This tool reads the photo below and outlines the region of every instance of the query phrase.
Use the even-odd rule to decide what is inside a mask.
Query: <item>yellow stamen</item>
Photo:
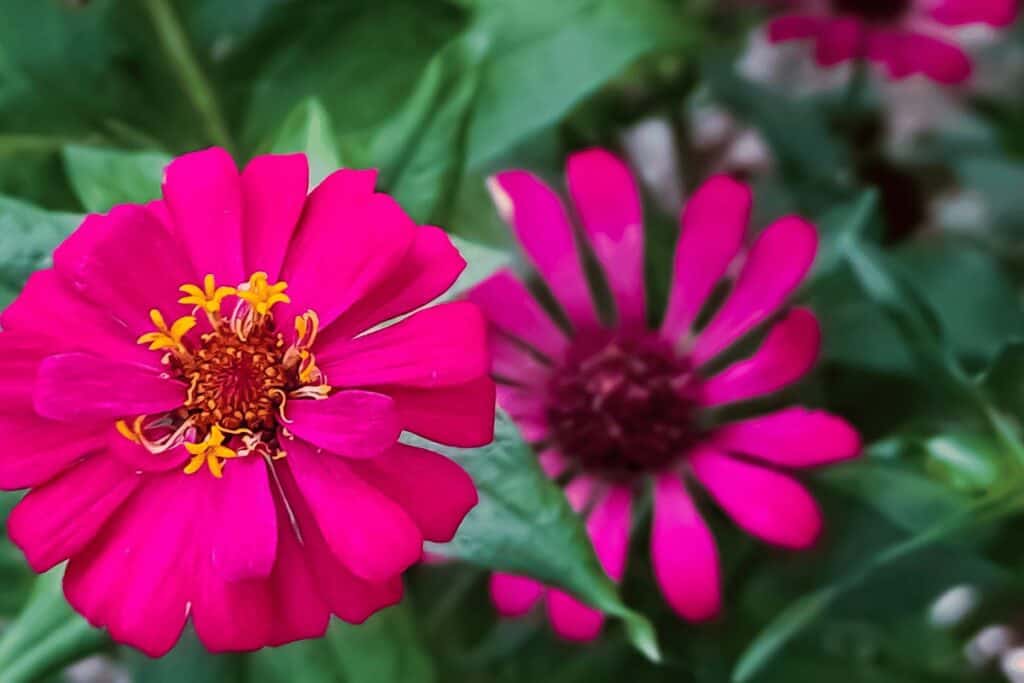
[[[223,475],[223,465],[225,460],[238,457],[238,453],[223,445],[225,438],[222,428],[214,424],[206,438],[200,443],[184,443],[186,450],[193,456],[184,469],[186,474],[193,474],[197,472],[206,464],[213,476],[220,479]]]
[[[185,316],[176,320],[172,325],[168,326],[162,314],[156,309],[151,309],[150,318],[157,331],[144,334],[138,338],[137,343],[142,344],[148,344],[150,350],[173,350],[188,356],[188,351],[183,342],[183,337],[197,325],[194,316]]]
[[[310,349],[315,342],[319,331],[320,323],[319,318],[315,311],[309,310],[295,319],[295,326],[297,334],[295,345],[299,348]]]
[[[248,303],[259,316],[264,316],[268,314],[273,306],[279,303],[290,303],[290,297],[284,293],[288,286],[286,282],[268,283],[268,275],[264,272],[256,272],[251,277],[248,282],[240,286],[237,291],[237,296]]]
[[[140,443],[140,439],[136,430],[129,426],[127,422],[123,420],[118,420],[115,425],[119,434],[126,439],[135,443]],[[135,424],[138,425],[139,419],[138,417]]]
[[[223,286],[217,288],[214,276],[208,273],[204,278],[203,289],[193,284],[185,284],[180,287],[180,291],[187,295],[179,299],[179,303],[195,306],[195,310],[203,309],[213,325],[219,317],[223,300],[227,297],[237,293],[236,288]]]

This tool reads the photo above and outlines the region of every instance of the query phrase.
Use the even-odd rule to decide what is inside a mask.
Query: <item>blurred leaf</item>
[[[81,216],[73,214],[47,211],[16,199],[0,196],[0,287],[17,291],[32,272],[49,266],[52,250],[81,223]]]
[[[471,32],[452,42],[431,61],[417,87],[401,111],[376,133],[370,155],[374,163],[382,167],[381,183],[414,219],[420,222],[445,223],[466,162],[466,130],[473,113],[480,82],[481,69],[489,47],[488,38],[481,33]]]
[[[38,578],[29,601],[18,615],[4,630],[0,639],[0,668],[4,683],[30,683],[40,680],[74,662],[105,647],[108,641],[105,633],[93,628],[69,606],[64,597],[62,588],[63,568],[59,567]]]
[[[1024,342],[1016,342],[1004,347],[992,365],[980,379],[982,388],[993,400],[999,408],[1015,418],[1019,424],[1024,424]]]
[[[468,166],[476,169],[543,128],[555,124],[583,99],[623,71],[635,60],[660,48],[679,44],[689,39],[688,28],[677,15],[665,11],[665,4],[650,0],[564,0],[554,3],[547,0],[517,0],[517,2],[481,2],[480,25],[497,44],[492,58],[487,65],[468,141]]]
[[[841,265],[844,253],[851,245],[865,240],[871,236],[872,228],[878,228],[878,193],[872,190],[863,193],[852,202],[839,205],[829,210],[818,223],[821,242],[814,266],[815,274],[829,273]]]
[[[1007,499],[993,499],[978,501],[952,515],[942,518],[915,534],[868,557],[840,578],[821,588],[796,600],[759,632],[756,638],[747,647],[735,666],[732,677],[733,683],[747,683],[779,655],[786,645],[826,613],[840,598],[857,588],[878,571],[950,537],[961,533],[990,516],[996,516],[1007,511]]]
[[[1024,187],[1024,164],[1004,158],[977,156],[966,157],[959,155],[950,161],[959,181],[963,186],[979,194],[983,201],[986,214],[986,223],[996,229],[1017,235],[1024,234],[1024,207],[1019,200],[1020,187]]]
[[[260,681],[270,683],[321,683],[325,681],[336,681],[346,683],[434,683],[436,677],[430,656],[422,643],[407,601],[380,612],[361,625],[351,625],[335,621],[322,639],[304,641],[275,649],[267,649],[250,657],[252,669],[260,672]]]
[[[448,235],[467,263],[466,268],[452,287],[442,296],[441,301],[451,300],[457,298],[476,285],[491,276],[498,270],[510,266],[513,259],[509,253],[467,240],[454,235]]]
[[[429,60],[461,28],[462,12],[448,3],[426,1],[411,3],[401,0],[352,0],[342,3],[325,0],[284,3],[264,21],[262,29],[231,55],[221,74],[233,82],[229,95],[245,103],[244,134],[251,146],[265,140],[279,127],[297,103],[315,96],[327,110],[345,160],[355,159],[352,152],[366,144],[367,136],[406,99]],[[358,166],[375,165],[373,160],[358,158]]]
[[[160,198],[164,170],[171,160],[168,155],[158,152],[139,152],[72,145],[64,148],[63,153],[65,168],[73,188],[85,210],[91,213],[106,213],[116,204],[132,203],[143,204]]]
[[[134,681],[141,683],[177,683],[184,681],[191,683],[245,683],[249,681],[261,680],[263,678],[246,676],[246,660],[243,655],[231,654],[213,655],[206,650],[191,627],[187,627],[178,643],[171,652],[159,659],[152,659],[133,649],[124,648],[126,663]]]
[[[342,166],[329,115],[319,100],[312,98],[303,102],[291,112],[278,132],[270,149],[271,153],[278,154],[301,152],[306,154],[309,162],[310,178],[310,187],[315,187],[328,175]]]
[[[702,73],[712,95],[733,114],[756,129],[764,136],[776,155],[784,175],[794,187],[800,186],[800,196],[814,202],[815,207],[828,208],[835,196],[835,189],[848,180],[842,175],[850,166],[847,152],[830,133],[824,111],[807,98],[796,99],[775,89],[752,82],[737,74],[733,55],[718,55],[704,61]]]
[[[448,455],[470,473],[479,490],[480,502],[467,516],[454,540],[448,544],[429,544],[432,553],[466,561],[490,569],[530,576],[543,582],[562,587],[599,609],[623,620],[629,637],[635,646],[649,658],[657,660],[660,656],[653,627],[643,616],[626,607],[619,597],[615,585],[602,570],[578,515],[570,507],[563,493],[541,470],[536,458],[506,414],[498,412],[494,443],[481,449],[467,450],[441,446],[410,436],[410,442]]]
[[[949,431],[925,440],[923,445],[928,457],[927,468],[956,489],[969,492],[982,492],[992,489],[999,480],[1006,459],[1003,451],[995,441],[987,435],[979,433],[962,431]]]

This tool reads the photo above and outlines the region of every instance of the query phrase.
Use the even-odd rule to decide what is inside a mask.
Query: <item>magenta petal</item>
[[[619,485],[612,488],[594,508],[587,522],[587,529],[597,555],[604,569],[613,580],[620,581],[625,571],[631,521],[631,493],[628,487]]]
[[[106,454],[119,461],[132,472],[141,473],[153,473],[164,472],[184,467],[187,460],[192,457],[184,447],[180,446],[163,453],[153,453],[141,445],[125,438],[110,425],[107,429],[107,443]]]
[[[211,148],[180,156],[170,163],[166,170],[163,187],[164,200],[173,220],[175,232],[187,247],[197,281],[207,274],[213,274],[220,283],[234,286],[246,280],[242,249],[242,188],[238,171],[233,160],[224,149]]]
[[[556,479],[564,474],[569,469],[570,463],[564,454],[555,447],[550,447],[538,453],[537,457],[541,468],[549,478]]]
[[[151,309],[159,309],[170,319],[179,308],[180,287],[183,283],[197,281],[196,273],[188,266],[188,255],[184,253],[179,242],[156,220],[151,212],[140,206],[126,205],[115,207],[107,216],[91,215],[54,253],[54,267],[70,288],[127,327],[129,335],[134,338],[153,329],[150,314]]]
[[[14,544],[21,548],[33,570],[42,573],[81,551],[96,535],[110,517],[136,489],[141,479],[115,460],[103,454],[97,454],[74,466],[53,480],[35,488],[13,509],[7,523],[8,533]]]
[[[547,418],[547,405],[545,395],[533,389],[517,387],[500,383],[497,387],[497,398],[499,407],[506,411],[514,421],[524,437],[527,441],[536,442],[542,441],[548,436],[550,429]]]
[[[26,333],[3,331],[0,335],[0,410],[7,412],[23,411],[31,406],[35,382],[39,367],[48,354],[44,346],[47,341]]]
[[[77,461],[104,448],[112,425],[71,424],[44,419],[27,411],[15,414],[0,414],[0,480],[0,490],[16,490],[42,484],[63,471]]]
[[[203,503],[198,486],[190,485],[180,473],[147,476],[144,484],[117,512],[85,550],[71,558],[64,577],[65,594],[71,605],[95,627],[107,628],[114,640],[136,647],[151,657],[159,657],[167,653],[177,641],[187,619],[192,576],[182,564],[184,558],[193,558],[194,516],[182,512],[200,509]]]
[[[355,336],[379,324],[410,312],[431,302],[448,290],[455,282],[466,266],[466,262],[442,229],[431,226],[417,228],[412,247],[393,275],[382,282],[337,319],[325,332],[320,343],[328,346],[333,340]]]
[[[390,196],[370,192],[376,173],[350,170],[335,173],[318,186],[309,197],[296,235],[292,242],[283,271],[283,279],[288,282],[293,311],[300,313],[308,308],[316,311],[324,328],[396,274],[412,247],[417,233],[417,226]]]
[[[267,645],[275,646],[302,639],[321,637],[325,632],[329,622],[330,612],[309,566],[309,560],[313,559],[313,553],[309,552],[309,558],[298,538],[284,501],[278,494],[275,499],[278,532],[277,555],[273,570],[268,580],[268,590],[275,603],[274,617]]]
[[[768,227],[753,246],[737,282],[724,304],[700,335],[693,353],[693,361],[699,365],[711,359],[769,317],[799,285],[811,267],[817,250],[818,238],[816,228],[799,217],[789,217],[780,220]]]
[[[860,20],[846,17],[827,20],[821,28],[817,39],[815,56],[819,65],[829,67],[862,56],[865,51],[867,27]]]
[[[794,309],[788,316],[773,327],[757,352],[748,359],[739,361],[707,381],[702,389],[702,401],[709,406],[746,400],[777,391],[797,381],[812,368],[818,356],[821,340],[820,328],[813,313],[807,309]]]
[[[951,26],[960,26],[975,23],[982,23],[997,27],[1009,26],[1016,18],[1018,11],[1018,0],[943,0],[935,4],[930,16],[941,23]]]
[[[266,272],[271,282],[276,281],[282,268],[289,244],[306,201],[309,181],[308,161],[304,154],[258,156],[250,161],[241,175],[241,190],[244,230],[243,240],[245,273]]]
[[[528,386],[543,389],[549,380],[552,373],[552,367],[538,360],[535,355],[516,342],[498,332],[489,336],[489,349],[491,354],[493,375],[503,380],[509,381],[521,386]]]
[[[971,60],[960,47],[934,36],[906,31],[878,31],[872,34],[868,47],[868,54],[870,58],[886,65],[892,78],[901,79],[917,74],[922,74],[940,83],[951,85],[962,83],[970,77],[973,67]]]
[[[703,307],[708,297],[739,251],[749,220],[752,203],[751,191],[747,186],[726,176],[716,176],[705,183],[688,202],[681,219],[681,234],[675,252],[674,276],[662,329],[663,335],[673,343],[685,334]]]
[[[651,539],[651,555],[655,577],[662,593],[673,610],[689,621],[703,621],[714,618],[721,609],[721,581],[717,549],[712,535],[677,474],[665,473],[656,478],[654,512]]]
[[[543,595],[544,589],[542,584],[530,578],[502,573],[493,573],[490,579],[489,590],[492,601],[499,613],[506,617],[518,617],[527,614]]]
[[[642,209],[640,195],[630,170],[623,161],[603,149],[593,149],[571,155],[567,164],[567,184],[576,209],[598,260],[602,265],[618,309],[620,323],[629,326],[643,326],[645,321],[644,254],[644,235]]]
[[[481,308],[490,325],[502,333],[526,343],[552,360],[561,358],[568,345],[567,337],[554,323],[519,279],[511,271],[502,270],[470,290],[467,297]]]
[[[478,308],[469,302],[455,302],[424,309],[395,324],[351,340],[317,348],[319,365],[333,386],[340,387],[403,385],[428,388],[461,384],[478,379],[489,372],[485,324]]]
[[[67,353],[49,357],[40,365],[34,396],[35,409],[43,417],[65,421],[108,420],[165,412],[183,406],[188,388],[182,383],[158,374],[146,367],[82,353]]]
[[[583,603],[563,591],[552,589],[548,592],[547,605],[547,612],[555,633],[563,639],[573,642],[588,642],[597,638],[600,634],[605,618],[602,612]]]
[[[771,42],[783,42],[818,37],[828,18],[820,16],[793,14],[774,19],[768,23],[768,37]]]
[[[265,462],[259,458],[240,458],[228,464],[220,481],[214,482],[219,490],[212,501],[211,519],[218,520],[209,530],[212,566],[219,576],[228,582],[267,577],[272,570],[276,556],[278,532],[276,524],[277,514]]]
[[[858,433],[843,419],[825,412],[806,410],[802,408],[789,408],[779,412],[728,424],[715,431],[712,437],[713,442],[721,448],[757,457],[774,464],[789,467],[809,467],[831,463],[855,457],[860,453],[861,445]]]
[[[403,429],[433,441],[447,445],[466,448],[472,448],[487,445],[493,440],[496,391],[494,382],[490,378],[484,377],[465,384],[433,389],[423,389],[407,387],[388,387],[384,390],[395,402]]]
[[[18,298],[0,315],[0,325],[5,331],[31,334],[46,343],[53,351],[83,350],[159,367],[159,355],[136,343],[137,336],[124,325],[114,320],[104,308],[93,305],[74,292],[54,270],[50,269],[33,273]],[[75,330],[73,335],[68,335],[68,330]]]
[[[803,549],[813,545],[820,533],[822,525],[821,513],[815,501],[803,486],[791,478],[771,470],[742,462],[711,449],[702,449],[691,455],[690,462],[696,476],[736,524],[752,535],[775,545],[795,549]]]
[[[512,226],[527,256],[542,276],[574,325],[578,329],[596,328],[599,324],[580,255],[574,240],[572,224],[558,195],[534,175],[524,171],[506,171],[493,176],[487,183],[497,208],[504,220]]]
[[[298,437],[320,448],[349,458],[374,458],[396,443],[401,430],[394,401],[386,395],[366,391],[350,390],[336,393],[324,400],[291,400],[287,405],[288,429]]]
[[[472,479],[458,464],[442,455],[423,449],[399,444],[371,461],[354,465],[354,469],[373,486],[399,504],[416,524],[426,540],[442,543],[451,541],[463,519],[478,502],[478,496]]]
[[[287,464],[333,554],[357,577],[374,582],[383,582],[396,577],[421,558],[423,538],[414,522],[398,504],[359,477],[343,459],[318,453],[299,441],[292,441],[288,447]]]

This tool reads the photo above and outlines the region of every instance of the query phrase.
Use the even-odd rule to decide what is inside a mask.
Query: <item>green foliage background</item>
[[[661,116],[675,127],[690,189],[707,174],[687,152],[687,109],[712,102],[766,138],[778,172],[757,178],[760,224],[786,211],[800,211],[819,222],[825,244],[814,274],[799,296],[821,314],[826,344],[819,372],[784,398],[844,413],[861,429],[870,445],[863,460],[810,477],[829,519],[828,536],[815,551],[798,556],[768,550],[711,512],[725,567],[727,611],[714,625],[688,626],[669,613],[652,584],[641,531],[636,534],[630,572],[620,593],[601,572],[582,529],[505,418],[500,418],[496,444],[478,453],[450,453],[474,475],[483,499],[451,546],[435,549],[461,561],[417,568],[409,578],[408,600],[359,628],[335,623],[326,638],[250,655],[210,657],[190,634],[161,662],[115,647],[66,608],[59,591],[59,573],[35,579],[6,541],[0,553],[0,681],[63,680],[63,666],[99,651],[125,665],[136,681],[416,683],[620,682],[899,683],[1001,680],[993,669],[973,670],[961,652],[978,627],[1024,615],[1020,515],[1024,489],[1024,366],[1021,239],[1024,234],[1024,91],[1013,87],[997,96],[958,92],[963,108],[959,124],[931,132],[898,167],[919,187],[959,188],[982,200],[987,210],[964,234],[937,228],[909,235],[888,210],[892,189],[873,181],[859,132],[887,106],[869,77],[811,96],[747,81],[734,66],[757,17],[712,0],[39,0],[0,0],[0,305],[10,300],[83,214],[156,197],[164,163],[175,154],[215,144],[228,147],[240,162],[265,151],[306,151],[317,180],[338,166],[378,166],[383,184],[417,220],[441,225],[457,236],[472,265],[460,288],[518,258],[484,191],[484,178],[495,169],[521,165],[557,180],[567,152],[593,144],[619,148],[622,129],[648,116]],[[521,571],[568,588],[615,617],[600,642],[580,648],[556,641],[539,615],[516,623],[496,620],[485,596],[487,568]],[[676,219],[650,204],[647,216],[652,299],[664,301]],[[975,585],[984,597],[967,621],[946,629],[929,621],[929,607],[943,591],[957,584]],[[997,63],[1022,42],[1016,32],[986,58]],[[19,496],[5,493],[4,516]]]

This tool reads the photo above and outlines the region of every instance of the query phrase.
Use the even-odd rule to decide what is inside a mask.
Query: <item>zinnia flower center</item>
[[[866,21],[877,23],[891,22],[899,19],[905,15],[910,8],[913,0],[832,0],[834,11],[839,14],[854,15]]]
[[[677,459],[695,442],[698,435],[695,423],[696,403],[689,397],[695,377],[691,367],[660,341],[615,339],[591,353],[570,352],[568,360],[555,374],[551,382],[548,418],[556,444],[565,456],[576,461],[584,470],[609,478],[629,478],[642,473],[659,470]]]
[[[206,276],[203,288],[189,283],[180,287],[185,296],[178,302],[192,307],[192,312],[168,326],[162,313],[154,308],[150,316],[156,331],[142,335],[138,341],[163,354],[162,362],[172,374],[190,386],[183,407],[169,415],[139,415],[131,424],[121,420],[116,426],[122,435],[157,454],[182,446],[193,456],[184,471],[192,474],[207,465],[213,474],[220,478],[225,460],[256,454],[268,458],[285,456],[278,439],[279,423],[288,423],[283,414],[288,399],[326,399],[331,387],[325,383],[311,350],[319,328],[318,316],[311,310],[294,319],[296,334],[290,345],[278,330],[272,309],[278,304],[290,303],[285,282],[270,284],[265,273],[259,272],[237,287],[218,287],[211,275]],[[202,310],[210,329],[198,335],[190,334],[199,324],[195,316]],[[230,315],[223,315],[226,300],[235,300]]]

